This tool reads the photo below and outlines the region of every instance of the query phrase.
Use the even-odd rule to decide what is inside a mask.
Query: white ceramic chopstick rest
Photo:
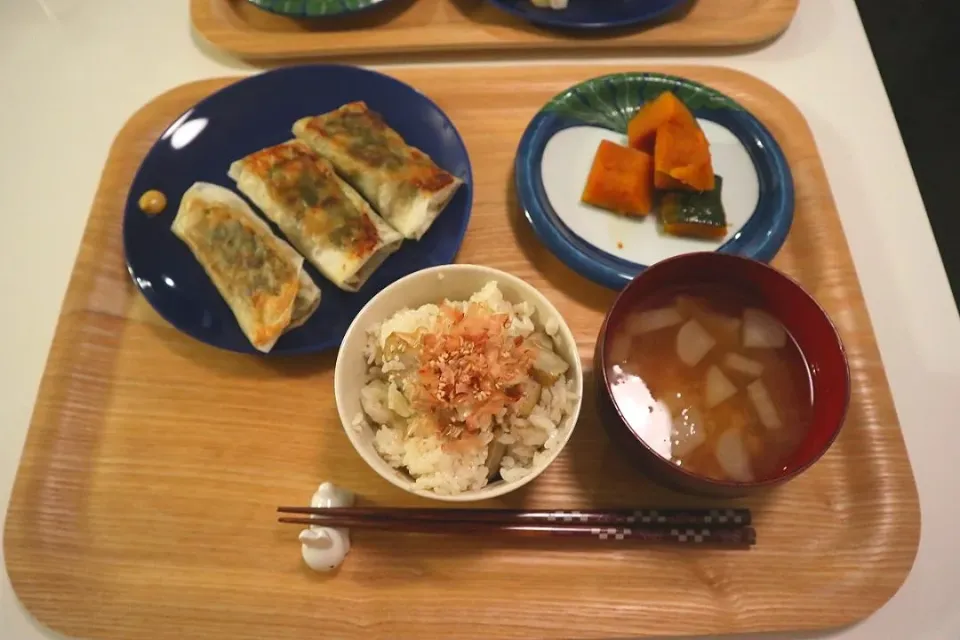
[[[344,529],[315,526],[311,526],[300,533],[301,551],[304,562],[314,571],[323,572],[333,571],[341,565],[350,549],[349,529]],[[354,494],[329,482],[320,485],[311,500],[311,506],[317,508],[348,507],[353,506],[355,498]]]

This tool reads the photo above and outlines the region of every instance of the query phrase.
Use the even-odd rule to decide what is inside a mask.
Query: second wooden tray
[[[301,20],[273,14],[256,7],[246,0],[191,0],[191,17],[196,30],[213,45],[239,57],[251,59],[329,58],[348,56],[373,56],[400,53],[420,53],[540,50],[622,50],[655,47],[724,47],[757,44],[774,38],[786,29],[795,14],[799,0],[695,0],[683,11],[654,26],[644,29],[579,37],[536,28],[501,11],[483,0],[397,0],[381,10],[363,13],[354,18],[333,21]]]
[[[230,637],[239,640],[326,638],[605,638],[815,629],[852,623],[872,613],[897,591],[912,565],[920,534],[916,488],[859,285],[811,132],[794,106],[770,86],[735,71],[702,67],[656,69],[705,82],[740,101],[767,125],[780,142],[794,172],[797,201],[795,226],[774,265],[795,277],[821,302],[839,326],[849,354],[854,391],[847,425],[829,453],[804,476],[777,490],[744,501],[755,513],[760,545],[748,552],[515,543],[476,537],[423,538],[355,531],[353,549],[338,575],[315,575],[301,565],[296,530],[275,524],[276,505],[305,503],[320,480],[331,479],[358,492],[366,504],[423,505],[379,478],[352,449],[337,419],[332,388],[334,354],[296,359],[257,358],[214,350],[178,333],[157,316],[135,290],[124,267],[120,228],[126,190],[150,143],[184,110],[234,79],[211,80],[178,87],[142,108],[119,133],[105,167],[51,348],[10,505],[4,539],[8,574],[21,601],[40,621],[70,636],[117,639],[140,638]],[[390,72],[429,95],[451,116],[467,143],[475,168],[475,208],[459,261],[486,264],[511,272],[538,287],[558,308],[575,332],[586,366],[604,313],[615,295],[578,277],[540,246],[518,209],[511,178],[515,148],[529,120],[552,95],[584,79],[628,68],[561,66],[549,68],[405,69]],[[564,453],[535,483],[490,505],[560,508],[694,504],[657,488],[629,467],[605,437],[588,395],[579,426]]]

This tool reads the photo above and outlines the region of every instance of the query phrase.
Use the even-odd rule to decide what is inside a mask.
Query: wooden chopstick
[[[678,526],[673,527],[625,526],[594,526],[577,523],[557,523],[542,525],[507,524],[498,522],[474,521],[407,519],[382,519],[363,517],[336,516],[338,517],[308,518],[280,517],[280,523],[343,528],[422,534],[478,534],[538,538],[592,538],[607,541],[628,541],[649,544],[660,544],[709,547],[742,548],[754,545],[756,541],[756,531],[751,527],[727,528],[692,527]]]
[[[279,513],[313,515],[328,518],[358,518],[378,520],[405,520],[480,523],[493,523],[519,525],[536,525],[573,524],[619,526],[670,527],[736,528],[751,525],[752,519],[749,509],[623,509],[601,510],[542,510],[411,508],[340,508],[278,507]]]

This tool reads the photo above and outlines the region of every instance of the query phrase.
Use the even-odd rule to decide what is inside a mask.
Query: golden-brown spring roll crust
[[[342,289],[352,291],[359,289],[381,263],[401,245],[402,237],[381,219],[363,198],[337,175],[330,164],[302,142],[295,140],[261,150],[233,163],[227,175],[237,182],[238,189],[246,195],[276,224],[295,247],[328,279]]]
[[[255,214],[246,202],[228,189],[210,183],[195,183],[184,195],[171,228],[174,234],[188,246],[234,314],[242,330],[255,348],[268,353],[282,334],[289,329],[298,296],[309,302],[303,305],[298,319],[302,324],[309,316],[309,307],[319,305],[320,291],[303,270],[303,259],[295,250],[274,234],[266,223]]]
[[[423,236],[453,197],[463,181],[437,166],[428,155],[406,143],[400,135],[386,124],[380,115],[369,109],[364,102],[354,102],[322,115],[303,118],[293,125],[294,135],[308,144],[319,154],[329,160],[336,170],[371,203],[389,224],[406,238],[417,240]]]

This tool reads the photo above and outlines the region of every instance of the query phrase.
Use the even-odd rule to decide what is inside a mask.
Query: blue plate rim
[[[739,232],[715,250],[767,262],[775,256],[785,241],[793,222],[795,210],[795,189],[791,170],[782,149],[770,131],[751,113],[730,97],[708,86],[680,76],[651,72],[628,72],[609,74],[586,80],[559,93],[551,101],[587,83],[627,78],[633,78],[674,85],[686,85],[722,98],[738,106],[740,110],[720,112],[710,109],[693,109],[698,118],[714,122],[732,132],[746,149],[752,160],[760,183],[760,194],[756,208]],[[541,166],[546,144],[553,136],[565,129],[585,125],[580,121],[547,112],[545,105],[534,117],[522,136],[515,159],[514,174],[519,206],[541,242],[572,270],[601,285],[614,290],[619,290],[650,266],[632,262],[606,252],[583,240],[565,225],[549,203],[542,180]],[[738,126],[733,129],[723,123],[728,118],[718,118],[718,113],[736,114],[732,119]],[[772,207],[764,212],[765,192],[772,195]],[[771,218],[765,231],[762,218]]]
[[[343,336],[332,336],[326,340],[297,348],[275,348],[267,353],[260,352],[247,342],[241,350],[226,345],[209,342],[188,327],[173,321],[156,305],[152,295],[141,287],[129,257],[127,220],[129,214],[142,215],[137,204],[139,198],[133,188],[148,158],[173,126],[195,111],[202,108],[212,101],[257,81],[262,77],[309,72],[322,72],[329,69],[343,70],[376,77],[415,93],[429,104],[441,115],[453,132],[466,160],[466,174],[463,179],[469,193],[452,255],[449,260],[432,266],[455,263],[463,244],[473,211],[475,197],[473,167],[468,148],[459,130],[447,113],[428,96],[415,87],[385,73],[371,69],[347,64],[326,63],[292,65],[251,74],[218,89],[189,107],[172,119],[153,142],[141,160],[127,190],[120,230],[124,256],[124,265],[133,285],[155,312],[177,331],[203,344],[224,351],[248,355],[283,357],[323,353],[339,346]],[[179,203],[167,202],[169,207]],[[256,207],[248,202],[257,211]]]
[[[527,23],[550,28],[568,30],[604,30],[631,27],[654,22],[660,19],[688,3],[691,0],[673,0],[663,8],[628,19],[587,22],[572,22],[563,19],[562,10],[543,9],[539,12],[532,14],[516,9],[514,4],[500,0],[486,0],[499,9]]]

